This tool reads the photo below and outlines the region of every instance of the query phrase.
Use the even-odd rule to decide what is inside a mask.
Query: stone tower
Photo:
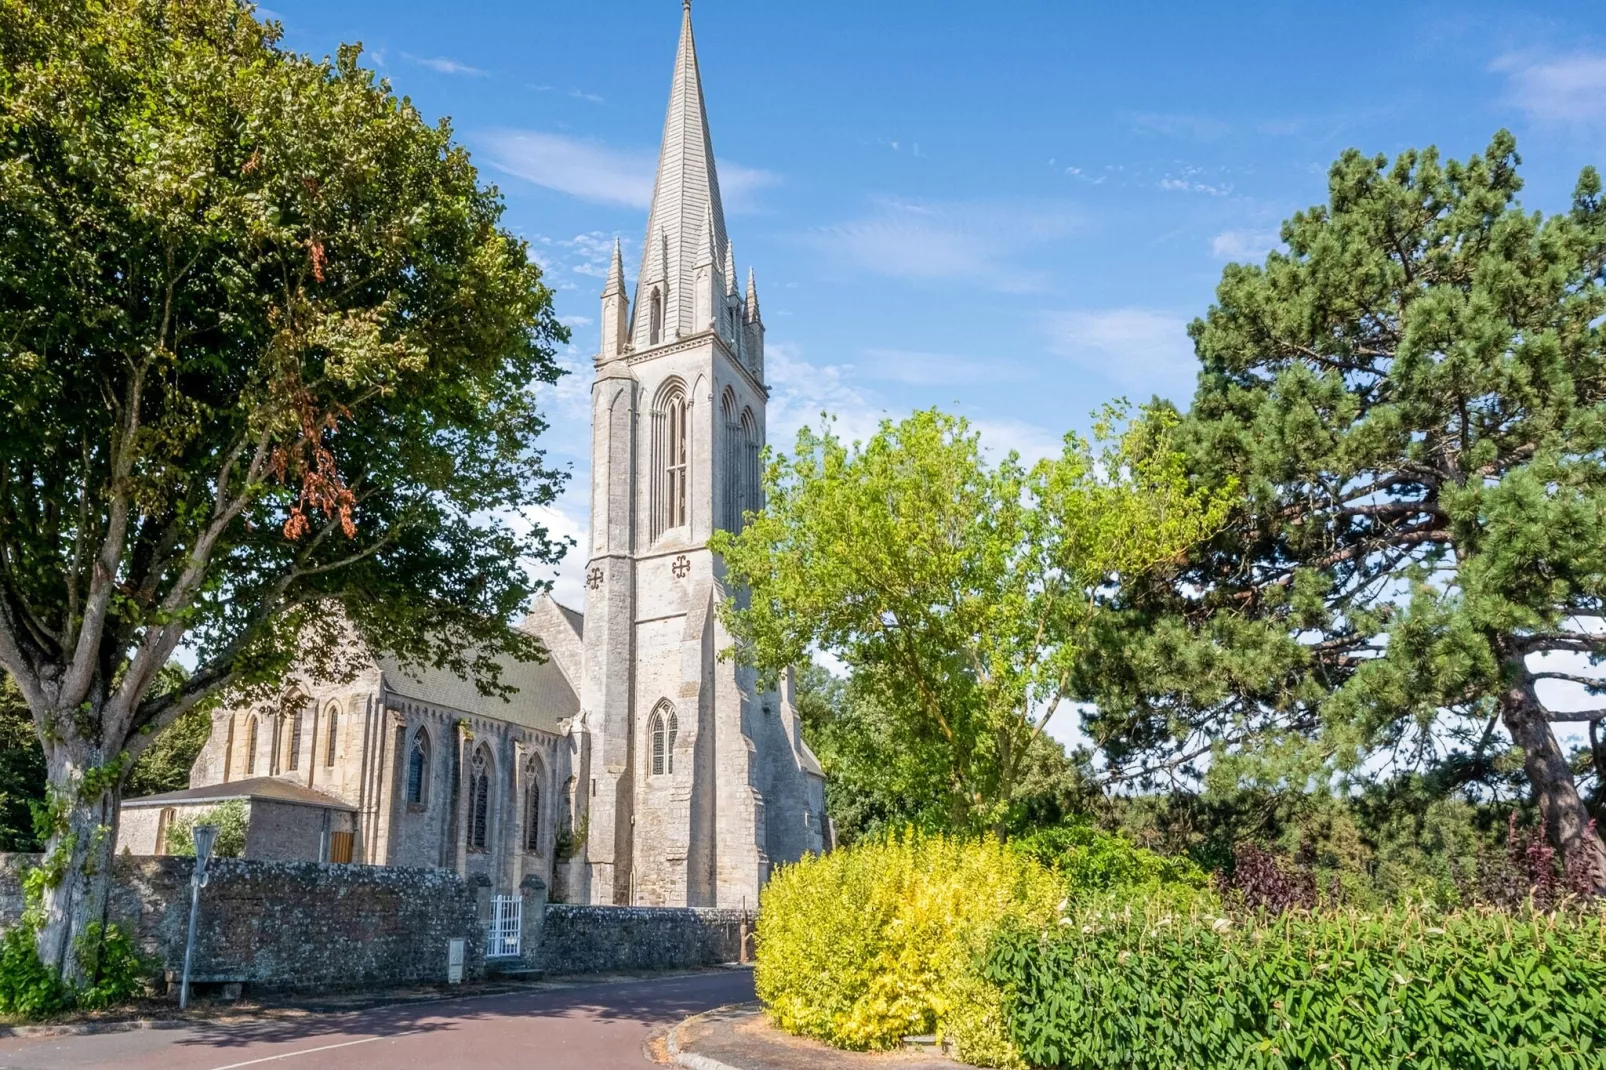
[[[578,764],[572,809],[586,836],[574,896],[598,904],[754,906],[770,865],[822,847],[823,778],[800,738],[789,694],[756,691],[752,674],[717,656],[730,642],[716,616],[724,591],[721,565],[706,545],[714,529],[739,529],[744,511],[759,507],[758,457],[765,436],[764,331],[752,276],[740,292],[722,207],[687,0],[684,10],[657,173],[634,295],[627,294],[618,243],[602,296],[601,339],[593,386],[591,531],[587,565]]]

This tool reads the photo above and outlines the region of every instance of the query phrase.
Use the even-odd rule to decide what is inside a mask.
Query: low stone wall
[[[449,939],[465,939],[465,978],[477,978],[484,973],[483,890],[464,882],[451,871],[220,859],[211,863],[208,886],[202,891],[192,977],[199,981],[240,981],[257,990],[331,989],[446,982]],[[141,950],[171,972],[182,968],[193,860],[168,857],[117,857],[109,911],[112,920],[130,926]],[[29,856],[0,856],[0,926],[15,923],[22,909],[17,873]]]
[[[490,885],[481,877],[465,881],[451,870],[222,859],[212,862],[208,886],[202,892],[192,977],[200,982],[242,982],[254,990],[328,990],[446,982],[450,939],[465,940],[464,977],[471,980],[486,975],[486,921],[490,915]],[[522,954],[509,965],[536,968],[550,975],[676,969],[739,961],[744,927],[750,932],[752,916],[738,910],[610,907],[548,904],[545,885],[533,875],[523,883]],[[189,908],[192,859],[121,856],[116,857],[109,913],[114,921],[130,926],[142,951],[169,972],[181,969]],[[0,929],[15,923],[23,910],[19,873],[38,856],[0,855]]]
[[[676,908],[635,908],[553,904],[546,907],[537,963],[548,975],[683,968],[739,961],[741,954],[740,943],[744,916],[752,919],[739,910]]]

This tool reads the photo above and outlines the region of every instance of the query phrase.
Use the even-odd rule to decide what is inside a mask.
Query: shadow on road
[[[599,1024],[630,1023],[650,1026],[672,1022],[709,1008],[709,974],[557,989],[541,988],[482,996],[453,997],[409,1004],[291,1018],[265,1018],[246,1022],[200,1023],[190,1027],[175,1046],[227,1049],[299,1041],[319,1041],[328,1044],[378,1035],[448,1032],[471,1024],[510,1019],[564,1018]],[[720,977],[721,994],[728,986],[730,1003],[752,999],[752,976],[742,971]]]

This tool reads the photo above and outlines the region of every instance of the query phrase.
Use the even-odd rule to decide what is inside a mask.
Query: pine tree
[[[1581,173],[1570,211],[1548,217],[1522,211],[1515,139],[1501,131],[1480,157],[1443,163],[1434,150],[1404,152],[1393,164],[1350,150],[1331,169],[1329,203],[1297,214],[1281,229],[1285,246],[1259,266],[1229,265],[1207,316],[1189,328],[1203,366],[1193,407],[1179,434],[1202,481],[1237,480],[1247,494],[1246,513],[1193,559],[1180,587],[1151,588],[1128,600],[1124,633],[1106,636],[1105,656],[1086,684],[1101,704],[1091,726],[1119,770],[1150,774],[1187,769],[1227,779],[1304,785],[1340,769],[1442,763],[1448,744],[1467,778],[1487,767],[1503,728],[1517,748],[1550,835],[1581,879],[1606,891],[1606,850],[1585,809],[1553,725],[1606,719],[1606,709],[1559,713],[1539,692],[1563,680],[1596,694],[1600,683],[1587,667],[1606,655],[1606,609],[1606,206],[1595,170]]]

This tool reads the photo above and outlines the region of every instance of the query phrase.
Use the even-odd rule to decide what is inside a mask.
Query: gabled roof
[[[574,689],[553,661],[521,662],[506,656],[497,659],[501,667],[500,682],[515,689],[506,699],[481,694],[473,681],[444,670],[421,666],[405,666],[389,656],[376,659],[388,691],[400,697],[473,716],[499,720],[555,734],[561,732],[559,721],[577,715],[580,705]]]
[[[349,811],[355,811],[355,807],[333,796],[280,777],[255,777],[246,779],[123,800],[123,806],[149,806],[222,802],[236,800],[262,800]]]

